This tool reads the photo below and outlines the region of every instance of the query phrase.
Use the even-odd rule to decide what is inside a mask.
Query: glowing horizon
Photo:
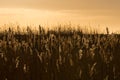
[[[47,26],[51,25],[68,24],[68,23],[76,25],[86,26],[90,27],[89,26],[99,27],[97,28],[100,29],[104,30],[106,28],[104,27],[109,27],[111,31],[111,32],[118,31],[119,31],[119,28],[116,26],[120,26],[119,24],[119,20],[118,18],[113,16],[107,15],[108,12],[112,13],[112,11],[103,11],[101,12],[101,10],[92,11],[90,10],[60,10],[56,11],[52,10],[48,10],[32,9],[16,8],[0,8],[0,25],[9,24],[15,24],[27,26],[28,25],[47,25]],[[105,15],[101,15],[101,13],[104,14]]]

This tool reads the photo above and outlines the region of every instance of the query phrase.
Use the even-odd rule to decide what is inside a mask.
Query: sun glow
[[[0,8],[0,26],[6,24],[15,24],[23,26],[29,26],[29,25],[33,26],[33,25],[35,26],[42,25],[46,27],[47,26],[56,25],[63,24],[61,25],[72,23],[70,24],[77,25],[86,26],[94,28],[97,28],[99,30],[103,30],[104,28],[104,31],[106,27],[109,27],[110,30],[114,32],[114,31],[118,31],[118,27],[116,26],[119,26],[118,21],[119,19],[117,17],[111,16],[107,16],[105,15],[109,12],[111,13],[111,11],[104,11],[101,13],[101,11],[97,10],[98,11],[82,10],[50,10],[38,9],[34,9],[18,8]],[[97,14],[98,13],[100,14]]]

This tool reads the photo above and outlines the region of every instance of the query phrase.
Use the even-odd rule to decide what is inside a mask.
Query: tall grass
[[[88,29],[83,30],[82,28],[78,27],[76,29],[69,25],[68,27],[64,26],[65,27],[59,26],[58,27],[51,29],[46,29],[40,26],[35,31],[28,27],[22,31],[22,29],[18,25],[16,30],[13,29],[15,28],[8,28],[4,31],[0,31],[0,80],[119,80],[120,68],[119,70],[120,64],[120,57],[119,59],[120,53],[120,35],[118,34],[109,34],[109,30],[110,29],[106,28],[106,32],[101,34],[96,30]]]

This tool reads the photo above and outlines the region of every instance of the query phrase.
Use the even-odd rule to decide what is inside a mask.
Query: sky
[[[40,24],[45,25],[66,24],[70,23],[75,25],[88,26],[88,27],[90,26],[100,29],[105,29],[105,27],[109,27],[111,31],[120,31],[120,10],[120,0],[0,0],[0,25],[7,24],[18,24],[27,25],[34,24],[38,25]]]

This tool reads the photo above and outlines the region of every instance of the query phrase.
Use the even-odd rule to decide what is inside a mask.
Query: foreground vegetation
[[[0,32],[0,80],[120,80],[120,35],[116,34],[109,34],[109,30],[107,28],[106,30],[107,34],[99,34],[96,32],[90,33],[92,34],[85,33],[81,30],[75,30],[69,29],[65,30],[61,28],[57,28],[56,30],[50,30],[46,31],[41,27],[39,25],[39,32],[35,35],[29,27],[28,27],[26,31],[24,34],[20,32],[15,32],[11,29],[10,28],[4,32]]]

